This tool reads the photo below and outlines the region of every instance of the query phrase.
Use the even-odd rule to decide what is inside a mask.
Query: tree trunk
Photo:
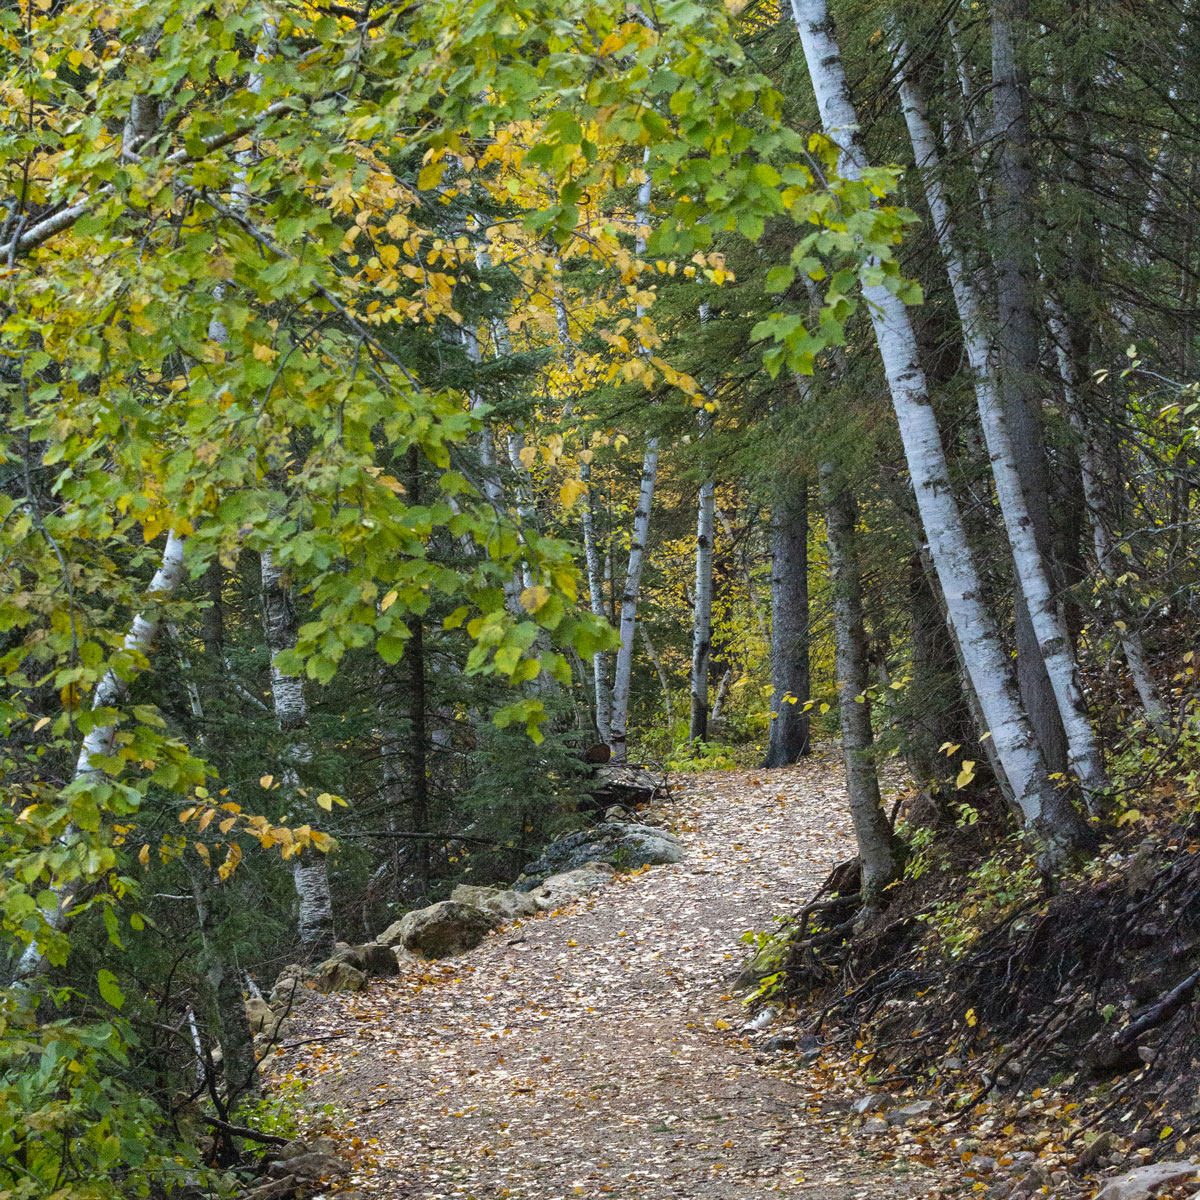
[[[693,638],[690,686],[691,701],[689,731],[689,741],[707,741],[709,674],[711,647],[713,554],[715,502],[715,481],[710,477],[705,479],[699,490],[695,559],[695,590],[693,614]],[[710,416],[705,412],[700,419],[702,439],[712,426]]]
[[[1049,500],[1050,491],[1038,398],[1038,328],[1034,298],[1035,279],[1033,192],[1027,82],[1016,52],[1022,24],[1027,18],[1027,0],[994,0],[992,7],[993,109],[992,160],[995,185],[991,222],[996,245],[994,254],[998,327],[995,346],[996,401],[1007,424],[1019,483],[1026,499],[1036,549],[1049,567],[1053,544]],[[1049,770],[1057,773],[1079,765],[1071,760],[1079,745],[1064,728],[1060,687],[1048,676],[1038,644],[1045,641],[1036,624],[1035,601],[1028,598],[1024,568],[1014,557],[1014,594],[1018,685]]]
[[[958,641],[990,733],[1025,820],[1043,844],[1047,864],[1059,862],[1070,849],[1090,843],[1089,831],[1065,794],[1052,787],[1030,722],[1021,705],[993,615],[984,604],[981,582],[950,483],[944,448],[918,354],[914,332],[905,305],[884,287],[863,281],[863,290],[883,363],[925,532]],[[856,137],[857,122],[836,43],[831,36],[825,0],[793,0],[793,8],[826,132],[842,146],[841,173],[851,179],[860,178],[867,162]]]
[[[780,487],[771,516],[772,573],[771,578],[771,644],[772,716],[763,767],[787,766],[810,752],[810,720],[804,707],[810,696],[810,623],[808,577],[808,494],[806,482],[790,483]]]
[[[311,760],[311,750],[304,737],[308,715],[301,676],[285,676],[275,664],[276,654],[294,647],[297,638],[298,622],[291,594],[272,552],[268,548],[260,554],[264,630],[271,657],[271,687],[276,722],[284,738],[281,766],[281,779],[293,797],[300,785],[303,770]],[[320,960],[331,954],[335,940],[326,855],[310,848],[296,856],[293,867],[293,883],[299,902],[298,929],[303,953],[307,959]]]
[[[1051,686],[1058,725],[1067,736],[1069,766],[1075,771],[1090,799],[1107,786],[1100,751],[1089,722],[1071,640],[1055,597],[1046,558],[1040,550],[1035,532],[1037,526],[1019,470],[1020,448],[1013,442],[1008,417],[1013,409],[1002,404],[989,356],[984,313],[954,240],[952,217],[937,171],[938,159],[935,138],[925,116],[924,106],[911,80],[901,75],[900,92],[918,169],[923,173],[927,199],[957,307],[997,494],[1030,627],[1035,637],[1041,672]]]
[[[642,473],[632,531],[632,538],[622,597],[619,628],[620,640],[612,696],[611,742],[613,762],[622,763],[627,761],[627,735],[636,613],[658,467],[658,442],[655,438],[650,440],[643,458]]]
[[[630,550],[621,601],[619,628],[620,643],[617,656],[612,695],[611,735],[612,761],[619,763],[627,762],[627,734],[636,614],[658,468],[659,443],[657,437],[650,437],[644,453],[637,505],[634,518]],[[644,254],[646,242],[643,231],[647,226],[651,196],[651,182],[648,174],[639,187],[636,217],[635,254]],[[645,311],[639,304],[636,311],[639,323]],[[648,161],[649,147],[643,154],[643,168]]]
[[[869,683],[869,667],[863,614],[861,577],[855,544],[856,508],[850,493],[836,482],[831,464],[823,463],[820,469],[822,504],[824,508],[831,581],[835,642],[836,682],[848,796],[862,870],[862,893],[866,906],[875,906],[883,889],[900,876],[904,855],[884,812],[872,755],[873,741],[869,700],[866,694]]]

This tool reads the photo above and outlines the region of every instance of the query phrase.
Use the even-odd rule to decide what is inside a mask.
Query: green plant
[[[951,958],[959,958],[972,946],[981,934],[1009,915],[1033,896],[1041,881],[1035,855],[1028,855],[1015,864],[1008,855],[997,855],[987,860],[969,874],[965,891],[954,899],[941,902],[929,912],[918,914],[918,918],[932,929],[943,952]]]
[[[739,764],[726,748],[712,746],[705,742],[697,740],[678,745],[666,759],[665,764],[668,770],[683,772],[699,772],[721,770],[735,770]]]

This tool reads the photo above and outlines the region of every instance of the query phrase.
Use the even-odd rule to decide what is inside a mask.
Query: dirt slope
[[[540,1200],[573,1196],[746,1198],[768,1194],[829,1200],[912,1196],[930,1186],[930,1176],[916,1163],[871,1161],[841,1133],[841,1117],[829,1106],[831,1081],[820,1070],[796,1069],[795,1055],[763,1053],[761,1040],[741,1034],[745,1011],[729,990],[746,952],[741,935],[794,908],[853,845],[837,760],[819,757],[792,769],[676,778],[670,814],[689,851],[684,862],[621,878],[592,898],[493,934],[472,954],[373,984],[362,996],[334,997],[306,1009],[304,1037],[339,1035],[291,1051],[282,1072],[309,1080],[308,1102],[335,1101],[369,1150],[366,1165],[352,1183],[368,1196]]]

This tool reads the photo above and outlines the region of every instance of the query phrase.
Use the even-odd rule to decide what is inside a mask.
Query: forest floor
[[[956,1161],[934,1174],[934,1156],[919,1138],[887,1149],[849,1130],[848,1101],[872,1089],[828,1060],[805,1066],[795,1053],[766,1053],[763,1036],[742,1031],[748,1016],[732,985],[749,952],[741,936],[796,910],[854,845],[838,758],[820,754],[794,768],[673,777],[674,794],[658,813],[687,844],[683,863],[637,871],[563,909],[503,928],[462,958],[417,966],[360,994],[312,998],[297,1015],[304,1043],[276,1062],[275,1078],[305,1081],[304,1107],[335,1103],[340,1134],[359,1148],[358,1169],[347,1185],[372,1198],[551,1200],[575,1196],[726,1198],[774,1195],[830,1200],[913,1197],[963,1170]]]

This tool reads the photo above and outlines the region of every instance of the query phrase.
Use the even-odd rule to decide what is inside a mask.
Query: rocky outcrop
[[[601,862],[620,870],[631,870],[642,866],[675,863],[683,859],[684,851],[680,840],[670,832],[656,827],[629,822],[612,822],[606,821],[592,828],[569,834],[551,843],[540,858],[528,864],[522,877],[514,886],[515,890],[530,891],[552,876],[578,869],[592,863]]]
[[[666,778],[636,765],[607,763],[597,768],[593,783],[587,790],[599,811],[615,804],[630,810],[650,803],[667,789]]]
[[[533,916],[540,910],[538,905],[527,892],[517,892],[501,886],[489,887],[474,885],[457,885],[451,895],[451,901],[469,905],[480,910],[498,927],[512,921]]]
[[[465,903],[449,900],[411,912],[383,932],[377,940],[388,947],[404,950],[428,959],[435,959],[457,955],[475,948],[493,927],[492,919],[478,908]]]

